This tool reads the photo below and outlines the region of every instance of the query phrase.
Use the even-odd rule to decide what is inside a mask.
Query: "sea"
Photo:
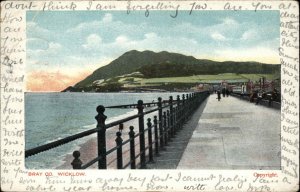
[[[164,100],[168,100],[170,95],[176,100],[177,95],[181,95],[186,93],[168,92],[156,92],[134,93],[85,93],[73,92],[51,93],[31,93],[25,93],[25,150],[30,149],[80,132],[95,128],[96,124],[95,116],[97,115],[96,108],[98,105],[109,106],[129,104],[136,104],[138,100],[143,100],[144,103],[151,102],[157,102],[157,98],[160,97]],[[80,145],[95,136],[95,133],[92,136],[77,140],[53,149],[29,157],[25,159],[25,165],[27,169],[54,169],[62,165],[67,154],[71,154],[74,150],[78,150]],[[112,109],[108,108],[104,111],[107,118],[107,123],[137,114],[137,109],[130,108]]]

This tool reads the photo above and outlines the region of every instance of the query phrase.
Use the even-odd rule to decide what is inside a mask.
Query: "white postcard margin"
[[[299,187],[299,140],[299,56],[299,14],[298,10],[299,6],[296,1],[171,1],[174,8],[167,8],[162,10],[172,10],[175,14],[177,10],[191,10],[191,5],[195,2],[198,9],[192,11],[221,10],[239,11],[248,10],[256,11],[271,10],[280,10],[280,47],[278,51],[282,68],[281,69],[282,97],[281,122],[281,170],[137,170],[133,171],[127,170],[68,170],[69,173],[85,175],[78,177],[62,176],[54,177],[50,182],[46,178],[50,175],[57,176],[58,172],[67,170],[26,170],[24,166],[24,103],[26,52],[26,11],[30,10],[49,11],[58,11],[99,10],[100,5],[107,5],[107,10],[127,10],[128,1],[23,1],[3,1],[1,5],[1,190],[6,191],[189,191],[297,191]],[[148,5],[156,5],[158,1],[131,1],[131,4],[139,5],[144,8]],[[258,174],[262,175],[257,179]]]

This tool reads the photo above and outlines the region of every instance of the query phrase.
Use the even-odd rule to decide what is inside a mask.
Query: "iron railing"
[[[157,102],[145,103],[140,99],[136,104],[112,106],[106,107],[100,105],[96,108],[97,114],[95,118],[97,122],[97,127],[83,132],[72,135],[62,139],[31,149],[25,151],[25,158],[57,147],[92,134],[97,132],[97,157],[83,164],[80,158],[81,153],[78,151],[74,151],[73,154],[74,159],[71,164],[74,169],[85,169],[98,162],[98,169],[107,169],[107,156],[116,153],[116,168],[120,169],[129,168],[133,169],[140,168],[146,168],[146,164],[150,162],[154,162],[154,156],[158,156],[160,150],[165,150],[170,140],[175,137],[176,133],[182,128],[184,123],[188,120],[191,115],[201,104],[208,96],[210,93],[205,91],[187,94],[183,94],[181,100],[179,94],[174,102],[172,95],[167,101],[163,101],[159,97]],[[106,124],[105,122],[107,117],[104,113],[106,108],[138,108],[138,114],[131,116]],[[118,126],[119,128],[116,133],[115,146],[107,150],[107,139],[113,139],[111,138],[107,138],[106,130]],[[134,119],[138,119],[138,132],[132,125],[128,126],[128,139],[123,140],[125,131],[124,124]],[[144,107],[152,107],[145,112]],[[155,114],[152,119],[148,116],[151,114]],[[149,117],[145,123],[145,116]],[[128,156],[128,159],[123,157]]]

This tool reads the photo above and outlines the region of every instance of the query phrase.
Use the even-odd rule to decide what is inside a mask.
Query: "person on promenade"
[[[269,103],[268,101],[269,106],[271,106],[273,101],[276,101],[278,98],[278,91],[276,89],[275,87],[271,93],[270,97],[269,98]]]
[[[226,95],[228,98],[230,91],[229,93],[229,89],[226,89]]]
[[[222,90],[222,94],[224,98],[225,97],[226,91],[224,87]]]
[[[219,89],[217,92],[217,96],[219,96],[217,98],[219,102],[221,98],[221,93]]]
[[[271,97],[272,101],[277,101],[279,93],[278,95],[278,92],[276,88],[274,88],[272,92],[272,93]]]
[[[263,94],[262,91],[259,91],[257,94],[256,105],[258,105],[262,99],[263,98]]]
[[[250,96],[250,101],[251,103],[254,102],[254,99],[257,98],[257,89],[255,92],[254,90]]]

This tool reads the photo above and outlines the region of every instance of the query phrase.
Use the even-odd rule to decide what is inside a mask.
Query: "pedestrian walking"
[[[217,92],[217,98],[219,102],[221,98],[221,93],[219,89]]]
[[[256,106],[257,105],[258,105],[262,99],[262,95],[263,95],[262,91],[261,91],[257,92]]]
[[[226,89],[226,94],[227,98],[229,95],[229,91],[230,90]]]

